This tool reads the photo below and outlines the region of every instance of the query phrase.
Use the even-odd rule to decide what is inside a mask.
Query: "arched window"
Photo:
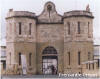
[[[51,46],[46,47],[43,51],[43,54],[57,54],[57,52],[55,48]]]

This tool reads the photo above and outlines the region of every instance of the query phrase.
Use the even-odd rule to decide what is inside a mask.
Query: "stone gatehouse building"
[[[6,19],[6,23],[7,31],[6,29],[7,39],[7,67],[8,73],[9,75],[10,71],[17,74],[21,74],[23,73],[22,62],[22,55],[24,55],[26,60],[26,67],[27,74],[53,74],[51,66],[55,67],[54,68],[54,74],[63,73],[82,73],[82,67],[81,63],[93,59],[93,18],[94,18],[88,7],[87,8],[86,10],[78,10],[66,12],[65,11],[64,15],[59,15],[56,10],[55,4],[51,2],[47,2],[44,7],[44,9],[42,13],[38,16],[35,15],[35,13],[33,13],[25,11],[13,11],[13,9],[10,9],[7,15]]]

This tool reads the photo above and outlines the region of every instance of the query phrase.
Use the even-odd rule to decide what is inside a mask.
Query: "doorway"
[[[49,74],[47,75],[53,75],[57,74],[58,68],[58,61],[57,52],[55,48],[53,47],[47,47],[43,50],[42,63],[42,70],[43,74],[47,74],[45,75]]]

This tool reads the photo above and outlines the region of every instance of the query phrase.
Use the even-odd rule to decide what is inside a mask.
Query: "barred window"
[[[22,28],[21,24],[22,25],[20,21],[19,24],[19,35],[21,35]]]

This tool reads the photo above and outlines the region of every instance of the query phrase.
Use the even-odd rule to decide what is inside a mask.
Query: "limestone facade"
[[[57,57],[56,59],[57,61],[57,73],[82,73],[82,68],[81,63],[87,61],[89,56],[89,60],[92,60],[93,58],[93,18],[94,18],[91,12],[85,10],[83,11],[75,11],[65,12],[63,16],[58,14],[55,7],[54,3],[50,2],[47,2],[44,7],[44,9],[42,13],[38,16],[35,15],[35,13],[33,13],[25,11],[13,11],[11,8],[7,15],[6,19],[7,35],[7,70],[12,69],[12,71],[15,69],[11,68],[15,65],[17,65],[17,72],[18,70],[19,74],[22,74],[22,65],[19,65],[19,61],[21,61],[19,57],[19,53],[24,54],[26,58],[27,62],[27,74],[44,74],[43,71],[43,57],[47,57],[49,56],[52,60],[52,58]],[[56,50],[57,54],[51,53],[53,54],[43,54],[43,50],[47,47],[52,47]],[[29,55],[31,52],[31,61]],[[31,62],[31,67],[29,64],[30,60]],[[90,52],[90,55],[88,55],[88,52]],[[80,52],[80,55],[77,53]],[[21,28],[19,27],[20,25],[21,27]],[[20,31],[21,33],[21,34],[19,33]],[[70,52],[70,56],[69,54]]]

